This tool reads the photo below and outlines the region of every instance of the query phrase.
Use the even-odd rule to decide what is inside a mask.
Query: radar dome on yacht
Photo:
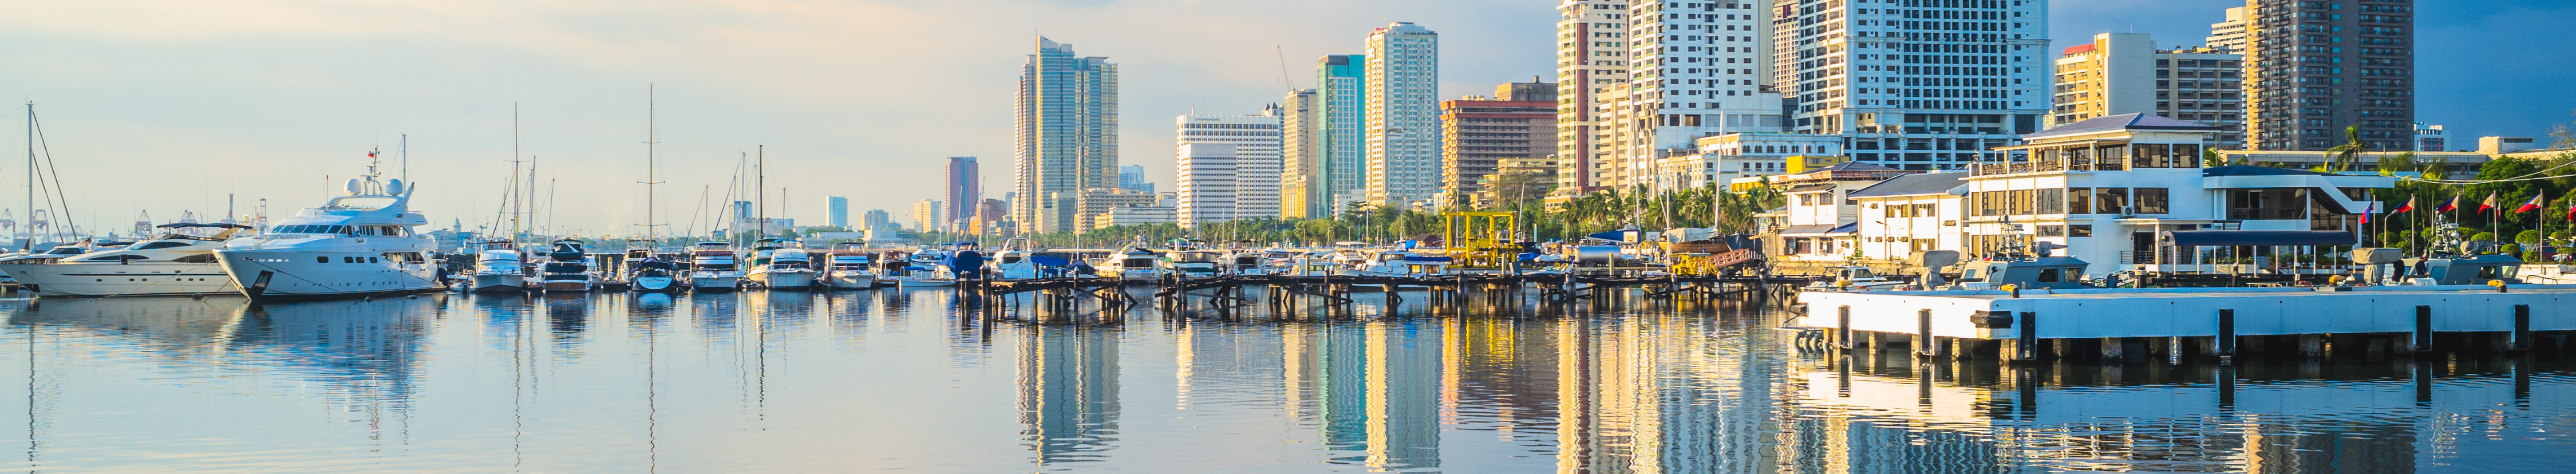
[[[393,195],[400,195],[404,194],[406,187],[406,183],[400,179],[390,179],[387,185],[387,193]]]
[[[355,195],[361,194],[361,185],[359,179],[351,178],[346,183],[346,187],[348,194]]]

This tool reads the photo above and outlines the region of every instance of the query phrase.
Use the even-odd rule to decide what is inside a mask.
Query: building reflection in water
[[[1037,465],[1095,460],[1105,456],[1118,435],[1120,358],[1119,329],[1113,326],[1080,326],[1068,324],[1028,324],[1020,327],[1019,398],[1023,443],[1035,452]]]

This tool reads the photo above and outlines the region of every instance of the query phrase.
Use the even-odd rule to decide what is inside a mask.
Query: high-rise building
[[[1177,218],[1182,227],[1189,228],[1200,224],[1230,221],[1236,218],[1237,162],[1237,145],[1226,143],[1184,143],[1179,147],[1176,163],[1176,190],[1178,194]]]
[[[1155,188],[1154,183],[1148,181],[1144,175],[1144,165],[1124,165],[1119,168],[1119,177],[1118,188],[1152,194]]]
[[[2063,125],[2105,116],[2143,113],[2196,122],[2220,128],[2218,133],[2208,134],[2207,148],[2234,149],[2242,146],[2243,106],[2239,76],[2241,56],[2205,47],[2182,50],[2158,50],[2147,33],[2100,33],[2093,42],[2067,48],[2056,61],[2055,100],[2049,126]]]
[[[1282,161],[1280,191],[1282,217],[1307,218],[1331,215],[1329,198],[1325,194],[1322,153],[1323,135],[1320,130],[1322,116],[1317,91],[1313,89],[1291,90],[1283,99],[1281,106],[1281,155]]]
[[[939,200],[921,200],[914,205],[912,211],[913,228],[925,231],[936,231],[942,229],[942,224],[948,222],[944,217],[945,208]]]
[[[849,210],[847,197],[829,196],[826,204],[827,212],[827,225],[845,230],[849,229]]]
[[[2245,138],[2249,149],[2271,151],[2321,151],[2346,143],[2344,129],[2356,126],[2359,137],[2371,150],[2392,151],[2412,150],[2415,101],[2413,0],[2362,0],[2354,2],[2279,0],[2248,0],[2243,91],[2249,118]]]
[[[1584,87],[1571,91],[1560,89],[1560,112],[1581,108],[1591,114],[1586,121],[1560,133],[1559,151],[1574,150],[1574,157],[1559,156],[1560,199],[1593,189],[1666,185],[1678,178],[1658,172],[1659,160],[1696,155],[1693,142],[1700,137],[1724,133],[1780,130],[1786,123],[1781,100],[1773,86],[1775,62],[1771,60],[1768,0],[1745,2],[1688,2],[1653,0],[1569,0],[1560,4],[1559,75],[1573,73]]]
[[[1847,136],[1847,149],[1857,161],[1910,170],[1957,168],[1974,161],[2000,159],[2000,152],[1991,152],[2041,128],[2051,104],[2047,2],[2042,0],[1969,0],[1848,3],[1836,0],[1781,0],[1773,19],[1776,76],[1796,115],[1789,131]]]
[[[1366,44],[1364,99],[1362,103],[1366,160],[1365,200],[1383,206],[1405,206],[1413,202],[1429,202],[1438,188],[1439,165],[1437,108],[1439,76],[1438,36],[1435,32],[1408,22],[1397,22],[1371,32]]]
[[[1559,194],[1570,196],[1599,190],[1607,186],[1595,182],[1595,161],[1602,151],[1595,141],[1605,102],[1600,101],[1612,85],[1626,83],[1629,74],[1628,13],[1625,0],[1565,0],[1559,5],[1560,19],[1557,26],[1558,124],[1556,151],[1561,168],[1557,173]]]
[[[1020,77],[1017,102],[1015,172],[1011,214],[1023,230],[1039,232],[1074,230],[1074,208],[1081,190],[1114,185],[1118,155],[1117,135],[1118,97],[1117,66],[1100,57],[1077,57],[1071,45],[1056,43],[1041,36]]]
[[[2246,9],[2242,7],[2234,7],[2225,9],[2225,21],[2211,24],[2211,34],[2205,38],[2205,46],[2218,51],[2242,54],[2246,44],[2247,32]]]
[[[982,217],[976,214],[976,204],[983,200],[980,185],[980,167],[976,157],[963,156],[961,157],[949,157],[946,172],[946,202],[949,206],[944,215],[951,223],[963,223]],[[958,227],[953,224],[947,227]]]
[[[1282,198],[1282,215],[1290,217],[1321,217],[1333,215],[1344,203],[1365,199],[1362,185],[1368,159],[1364,151],[1366,114],[1362,112],[1366,89],[1365,56],[1331,55],[1318,59],[1317,88],[1292,91],[1283,99]]]
[[[1280,211],[1281,149],[1281,109],[1271,106],[1264,115],[1215,116],[1189,115],[1176,118],[1178,138],[1176,188],[1180,196],[1179,212],[1183,226],[1248,218],[1277,217]]]
[[[1475,205],[1474,197],[1483,191],[1481,183],[1507,161],[1545,160],[1556,149],[1555,122],[1557,109],[1555,83],[1529,82],[1498,85],[1495,97],[1473,97],[1442,102],[1442,172],[1436,205],[1447,208]]]
[[[889,212],[881,209],[873,209],[864,211],[861,222],[861,230],[890,230],[895,228],[891,220]]]

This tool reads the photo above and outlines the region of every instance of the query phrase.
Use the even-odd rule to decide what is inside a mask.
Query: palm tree
[[[2345,129],[2344,134],[2347,142],[2329,149],[2330,157],[2330,162],[2326,169],[2330,172],[2341,172],[2348,171],[2357,164],[2360,154],[2368,148],[2368,144],[2359,138],[2357,125],[2350,125]]]

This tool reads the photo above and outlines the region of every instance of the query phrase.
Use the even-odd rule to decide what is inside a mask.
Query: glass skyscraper
[[[1040,37],[1034,54],[1030,55],[1019,82],[1016,116],[1015,178],[1011,214],[1023,231],[1042,232],[1073,230],[1077,203],[1083,189],[1111,187],[1117,177],[1117,135],[1118,95],[1117,66],[1100,57],[1078,57],[1071,46]]]
[[[1368,57],[1364,58],[1365,82],[1362,99],[1366,159],[1365,200],[1383,206],[1404,206],[1413,201],[1429,201],[1437,191],[1440,169],[1438,105],[1438,37],[1435,32],[1408,22],[1398,22],[1371,32],[1366,45]]]

